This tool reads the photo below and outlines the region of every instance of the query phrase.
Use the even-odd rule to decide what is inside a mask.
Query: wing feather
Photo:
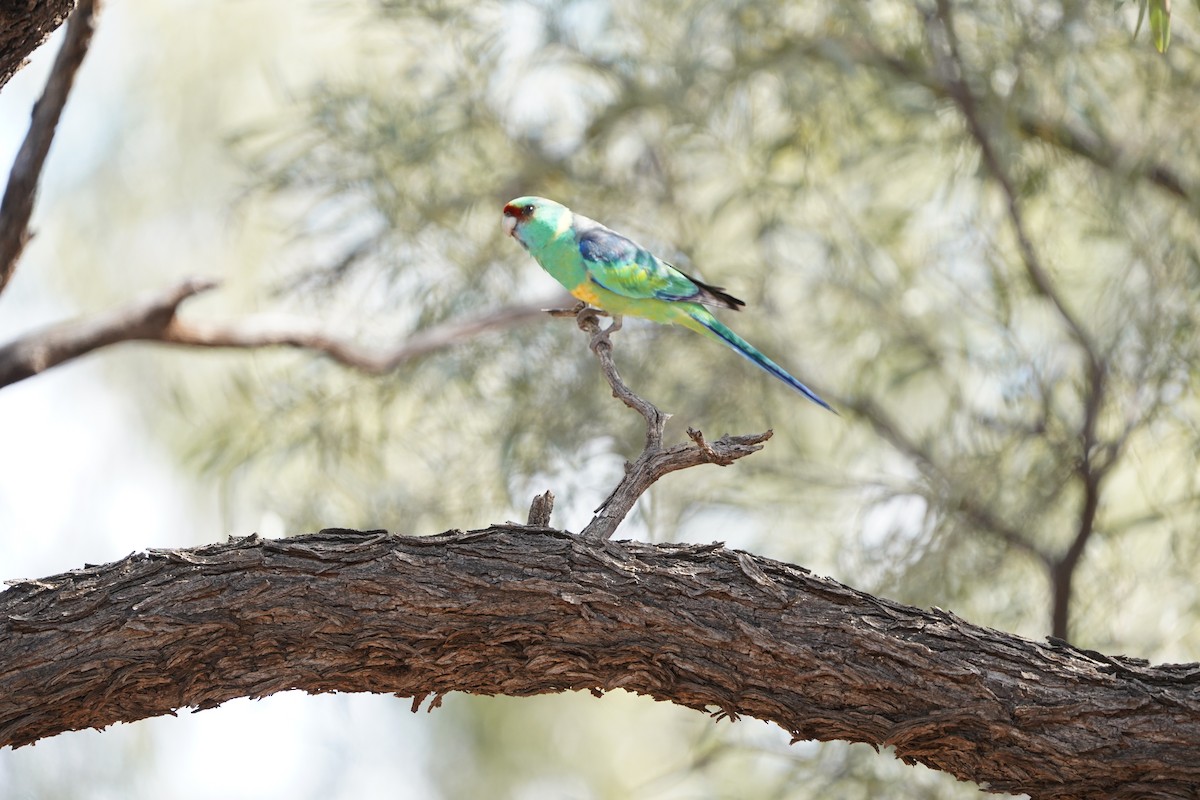
[[[742,301],[728,294],[720,287],[706,284],[689,276],[651,253],[631,240],[585,217],[575,214],[575,224],[578,246],[588,271],[590,280],[609,291],[634,299],[695,302],[718,307],[737,309],[744,305]]]

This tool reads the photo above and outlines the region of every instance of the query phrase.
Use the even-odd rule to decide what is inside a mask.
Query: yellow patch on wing
[[[571,294],[578,299],[594,307],[599,307],[599,296],[595,286],[590,280],[586,279],[571,291]]]

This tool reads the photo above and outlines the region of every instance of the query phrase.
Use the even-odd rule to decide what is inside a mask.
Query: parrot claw
[[[590,348],[593,352],[597,352],[598,348],[606,345],[610,353],[612,349],[612,344],[610,338],[611,334],[621,329],[622,323],[622,317],[618,315],[612,315],[612,322],[608,327],[601,329],[597,328],[596,332],[592,334],[590,342]]]

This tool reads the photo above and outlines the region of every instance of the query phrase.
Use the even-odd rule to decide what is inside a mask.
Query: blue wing
[[[668,301],[688,301],[735,309],[745,304],[727,293],[720,287],[708,285],[687,275],[673,266],[661,260],[631,240],[593,221],[576,215],[575,221],[578,246],[591,280],[609,291],[634,299],[656,299]]]

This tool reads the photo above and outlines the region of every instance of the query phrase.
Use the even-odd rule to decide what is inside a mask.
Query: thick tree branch
[[[87,52],[93,32],[95,0],[80,0],[68,24],[66,37],[54,63],[43,94],[34,107],[29,131],[16,157],[0,207],[0,293],[7,286],[29,237],[28,225],[32,212],[40,176],[77,71]],[[10,18],[10,13],[0,13],[0,19]],[[4,61],[0,58],[0,76],[4,70]]]
[[[511,525],[423,538],[335,530],[284,540],[247,539],[183,550],[158,550],[44,579],[14,582],[0,597],[0,744],[21,745],[68,730],[97,727],[288,690],[392,693],[419,700],[456,691],[517,696],[561,691],[624,689],[725,717],[751,716],[776,723],[797,739],[842,739],[894,747],[897,755],[985,785],[994,792],[1026,792],[1037,798],[1192,797],[1200,779],[1200,666],[1162,666],[1023,639],[967,623],[951,614],[908,607],[862,593],[793,566],[713,545],[659,545],[609,541]]]
[[[186,299],[217,285],[212,281],[193,278],[126,307],[83,320],[62,323],[28,334],[0,348],[0,388],[110,345],[131,341],[154,342],[198,348],[241,348],[286,347],[317,351],[344,365],[369,374],[384,374],[409,361],[488,332],[510,328],[542,317],[545,306],[558,298],[538,303],[510,306],[481,316],[428,328],[391,349],[373,350],[333,335],[305,329],[301,324],[283,330],[277,324],[271,329],[250,321],[222,324],[185,322],[177,317],[178,306]]]

